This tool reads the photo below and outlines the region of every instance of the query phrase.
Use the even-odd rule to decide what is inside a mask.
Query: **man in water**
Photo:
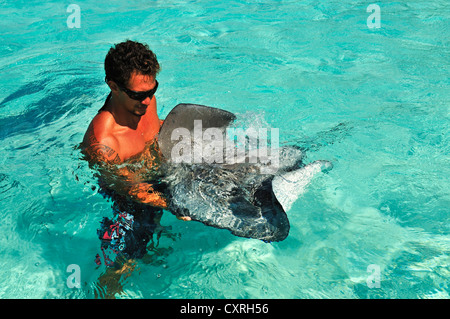
[[[158,117],[155,94],[158,86],[156,76],[160,69],[156,56],[146,45],[128,40],[110,49],[105,59],[105,80],[111,90],[103,106],[90,124],[82,143],[84,150],[90,162],[113,171],[123,177],[128,177],[130,182],[134,174],[125,166],[120,169],[116,168],[118,164],[148,159],[150,145],[154,145],[162,122]],[[158,207],[165,208],[167,204],[164,198],[154,191],[150,183],[121,183],[114,190],[122,195],[129,196],[142,203],[148,203]],[[109,178],[114,180],[116,176],[107,173]]]
[[[98,231],[105,264],[121,273],[128,260],[144,257],[148,243],[159,224],[163,208],[167,208],[167,201],[162,192],[158,191],[158,183],[149,182],[157,171],[161,156],[157,144],[157,136],[163,121],[158,118],[155,93],[158,87],[156,76],[160,70],[160,66],[155,55],[147,45],[129,40],[112,46],[105,59],[105,80],[111,90],[103,106],[90,124],[82,142],[82,148],[86,158],[100,172],[99,181],[102,195],[113,199],[114,219],[104,218]],[[100,266],[102,259],[98,254],[96,261]]]

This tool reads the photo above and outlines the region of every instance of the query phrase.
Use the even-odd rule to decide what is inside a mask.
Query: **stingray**
[[[287,146],[271,150],[271,156],[261,157],[259,162],[251,159],[248,152],[239,158],[234,158],[234,162],[210,160],[204,152],[199,156],[195,157],[195,150],[206,150],[205,141],[215,141],[216,151],[223,149],[219,154],[226,154],[227,149],[224,145],[227,140],[227,133],[236,119],[234,114],[224,110],[207,106],[192,104],[178,104],[168,114],[159,132],[158,143],[164,159],[162,181],[169,204],[167,209],[178,217],[187,216],[208,226],[229,230],[233,234],[240,237],[259,239],[266,242],[283,241],[288,235],[291,227],[286,213],[298,197],[305,192],[306,187],[318,172],[328,170],[333,166],[327,161],[316,161],[305,165],[302,161],[303,152],[299,147]],[[269,169],[272,164],[276,153],[276,169]],[[203,138],[199,147],[195,137]],[[231,148],[236,145],[231,143]]]

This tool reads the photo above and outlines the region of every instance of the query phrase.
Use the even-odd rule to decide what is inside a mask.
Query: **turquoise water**
[[[93,298],[102,292],[97,279],[106,271],[93,262],[100,249],[96,231],[103,216],[112,216],[111,204],[98,194],[95,180],[76,147],[108,92],[104,82],[103,59],[110,46],[128,38],[148,43],[162,64],[157,96],[159,113],[163,119],[176,103],[187,102],[221,107],[237,114],[244,125],[279,128],[281,142],[308,147],[307,162],[323,158],[334,162],[333,170],[314,179],[303,196],[298,199],[288,214],[292,228],[286,241],[271,244],[232,236],[228,231],[215,229],[196,222],[181,222],[167,211],[160,222],[166,230],[150,244],[148,256],[136,263],[134,271],[121,277],[119,298],[449,298],[450,257],[449,216],[450,199],[449,82],[449,6],[447,1],[380,1],[381,29],[369,29],[366,23],[370,1],[165,1],[113,1],[103,4],[92,1],[76,1],[81,10],[81,28],[67,27],[67,5],[56,1],[1,1],[0,95],[0,298]],[[79,265],[82,287],[69,289],[67,266]],[[379,268],[379,287],[369,288],[369,264]]]

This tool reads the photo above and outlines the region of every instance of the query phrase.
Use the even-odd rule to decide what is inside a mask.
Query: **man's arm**
[[[86,149],[90,159],[99,164],[117,165],[123,162],[122,161],[117,152],[114,150],[118,148],[118,141],[114,138],[103,138],[101,143],[98,141],[94,134],[90,138],[90,145]]]
[[[108,186],[112,186],[115,191],[122,195],[127,196],[138,202],[161,208],[167,208],[167,202],[162,193],[155,191],[152,184],[139,182],[136,181],[136,173],[129,170],[126,166],[121,167],[117,166],[123,162],[118,153],[115,149],[118,149],[118,143],[114,137],[108,138],[104,138],[100,141],[94,136],[90,138],[90,145],[85,148],[85,152],[88,156],[90,162],[97,165],[102,177]]]

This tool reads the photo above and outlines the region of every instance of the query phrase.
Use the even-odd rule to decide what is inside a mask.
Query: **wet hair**
[[[155,78],[157,74],[160,70],[160,66],[154,53],[149,49],[148,45],[133,41],[127,39],[127,41],[119,43],[110,49],[106,56],[104,65],[105,69],[105,82],[113,81],[122,86],[127,86],[132,73],[136,72],[140,74],[151,76]]]

